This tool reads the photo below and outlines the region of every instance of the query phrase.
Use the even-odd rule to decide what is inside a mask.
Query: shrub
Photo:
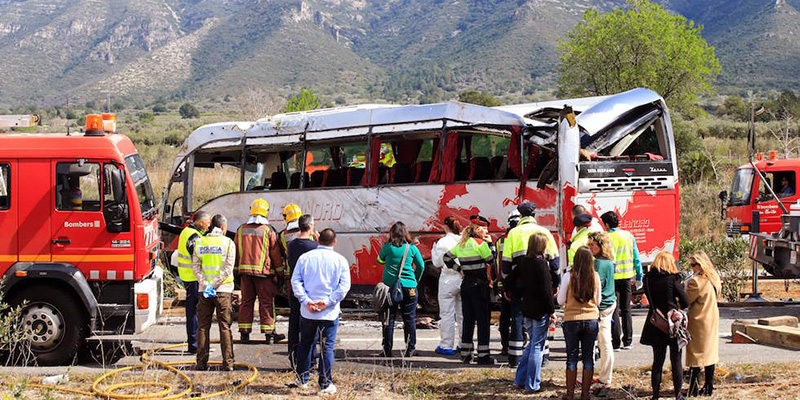
[[[154,122],[154,114],[150,112],[142,112],[140,113],[139,114],[139,122],[148,124]]]
[[[179,113],[182,118],[186,119],[191,118],[195,118],[199,117],[199,111],[196,107],[189,103],[185,103],[179,107]]]
[[[157,103],[153,105],[152,109],[153,113],[163,113],[167,111],[167,108],[165,104],[161,103]]]
[[[66,110],[65,113],[65,118],[68,119],[76,119],[77,117],[76,113],[72,110]]]
[[[729,302],[735,302],[739,300],[739,295],[749,276],[749,266],[751,262],[748,256],[749,243],[742,238],[715,241],[709,240],[682,240],[679,247],[680,265],[688,267],[688,257],[697,250],[703,250],[707,253],[722,279],[721,298]]]

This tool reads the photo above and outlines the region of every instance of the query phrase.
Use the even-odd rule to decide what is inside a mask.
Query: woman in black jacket
[[[640,341],[644,345],[653,346],[653,362],[651,374],[651,382],[653,393],[653,399],[659,399],[662,371],[667,349],[668,347],[672,369],[672,376],[676,399],[684,399],[681,391],[683,380],[682,372],[681,351],[676,338],[670,338],[649,321],[655,309],[660,310],[666,318],[670,310],[679,308],[684,309],[688,308],[689,302],[676,267],[674,259],[671,253],[662,251],[656,257],[644,278],[644,290],[650,305]]]
[[[523,388],[527,394],[540,391],[541,373],[544,346],[551,317],[554,312],[554,303],[552,293],[551,272],[548,261],[543,257],[548,241],[547,237],[540,233],[534,233],[529,239],[527,252],[520,265],[513,269],[506,280],[507,288],[516,288],[519,281],[524,290],[521,294],[522,300],[522,312],[524,316],[524,326],[530,337],[530,341],[525,349],[517,369],[514,385]],[[511,298],[511,293],[506,292],[507,299]]]

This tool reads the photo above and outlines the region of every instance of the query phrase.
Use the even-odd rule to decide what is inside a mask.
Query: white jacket
[[[435,243],[432,249],[431,254],[432,262],[435,267],[441,268],[442,272],[448,271],[457,272],[444,267],[443,256],[445,254],[457,245],[460,238],[460,235],[450,232],[452,233],[448,233]]]

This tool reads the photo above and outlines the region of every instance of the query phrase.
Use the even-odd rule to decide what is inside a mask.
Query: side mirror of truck
[[[109,198],[107,198],[104,204],[103,211],[107,229],[110,233],[130,232],[130,223],[129,210],[127,198],[124,170],[117,166],[112,164],[106,164],[106,178],[110,181],[109,184],[111,191]]]

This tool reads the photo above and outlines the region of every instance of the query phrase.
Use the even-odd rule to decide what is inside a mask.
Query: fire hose
[[[197,399],[207,399],[227,395],[243,388],[254,381],[258,375],[257,367],[243,363],[234,363],[234,367],[244,368],[251,372],[248,378],[226,389],[196,397],[192,396],[194,386],[192,379],[177,367],[195,365],[196,361],[163,362],[152,358],[158,352],[187,345],[186,343],[170,345],[147,351],[140,356],[140,364],[115,369],[100,376],[92,384],[91,391],[67,388],[59,386],[42,384],[40,380],[27,386],[29,387],[94,397],[119,400],[174,399],[190,398]],[[186,388],[178,393],[178,386],[163,382],[149,381],[131,381],[105,385],[104,382],[111,380],[121,373],[136,370],[145,370],[154,367],[168,371],[172,373],[183,381]],[[118,393],[124,389],[151,387],[160,390],[147,393],[133,395]],[[209,365],[221,365],[222,361],[210,361]]]

